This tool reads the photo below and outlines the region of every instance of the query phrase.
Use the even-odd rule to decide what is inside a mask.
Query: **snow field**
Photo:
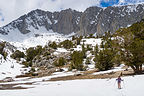
[[[136,76],[132,77],[133,76],[126,77],[122,77],[123,80],[124,78],[124,82],[122,82],[122,89],[117,89],[116,79],[99,79],[75,80],[66,81],[48,82],[40,82],[36,83],[33,85],[21,85],[19,86],[28,87],[35,87],[33,88],[18,90],[0,90],[0,96],[143,96],[144,92],[143,90],[144,86],[144,82],[143,84],[144,79],[144,75],[138,75],[140,76]]]

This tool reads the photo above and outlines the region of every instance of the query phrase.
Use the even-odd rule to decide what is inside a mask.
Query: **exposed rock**
[[[60,33],[65,34],[69,34],[73,32],[74,32],[80,35],[92,34],[95,33],[98,35],[102,35],[107,31],[115,32],[117,30],[122,27],[126,27],[129,26],[134,23],[139,21],[144,18],[144,4],[136,4],[138,5],[134,5],[116,6],[104,8],[96,7],[91,7],[87,8],[84,12],[80,12],[70,9],[63,10],[59,12],[53,12],[43,11],[38,9],[30,12],[30,13],[27,14],[22,16],[16,20],[3,27],[0,28],[0,33],[4,35],[6,35],[10,32],[20,31],[22,34],[26,34],[30,32],[34,32],[38,30],[44,29],[47,33],[50,30],[54,30],[52,31]]]
[[[81,76],[83,74],[80,73],[76,73],[78,74],[74,74],[74,76]]]
[[[80,35],[92,34],[96,32],[97,30],[97,26],[98,20],[100,17],[101,12],[102,14],[103,9],[99,7],[91,7],[87,9],[86,8],[86,12],[85,10],[81,17],[80,24]]]
[[[62,72],[66,70],[60,68],[55,71],[57,72]]]
[[[13,51],[17,49],[17,48],[9,43],[10,42],[6,42],[5,44],[5,48],[11,51],[11,52],[15,52]]]
[[[47,59],[44,57],[42,57],[42,58],[31,61],[33,62],[33,66],[37,67],[44,66],[45,66],[49,69],[54,67],[53,62],[54,62],[53,59]]]
[[[22,16],[16,20],[3,27],[0,28],[0,33],[4,35],[8,34],[8,33],[17,29],[23,34],[28,34],[26,33],[33,32],[35,30],[38,30],[42,28],[45,28],[47,31],[52,30],[55,32],[57,32],[65,34],[69,34],[73,32],[76,32],[81,29],[79,28],[78,23],[79,22],[78,17],[80,20],[80,17],[82,13],[74,10],[69,9],[61,11],[62,12],[56,12],[52,13],[47,11],[43,11],[38,9],[33,11],[32,11],[26,15]],[[33,30],[30,29],[35,29]]]
[[[103,33],[109,31],[114,32],[120,28],[125,27],[127,27],[131,25],[136,22],[141,21],[139,20],[143,19],[144,15],[144,9],[143,11],[144,5],[142,4],[143,5],[139,4],[141,5],[132,5],[117,7],[108,7],[102,12],[98,22],[97,29],[97,34],[105,34]]]
[[[68,9],[66,10],[64,10],[60,12],[58,18],[56,18],[57,22],[54,24],[53,24],[52,28],[54,32],[57,32],[65,34],[70,34],[70,33],[79,31],[80,29],[79,24],[78,26],[80,18],[82,13],[74,10]]]
[[[5,82],[10,82],[15,81],[11,78],[13,77],[6,77],[6,78],[2,80]]]

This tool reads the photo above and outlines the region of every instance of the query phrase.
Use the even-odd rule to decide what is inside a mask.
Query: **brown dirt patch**
[[[29,89],[26,87],[22,87],[17,85],[32,85],[33,83],[34,82],[31,83],[23,83],[11,84],[0,84],[0,90],[10,90],[23,89]]]
[[[109,79],[113,78],[117,78],[121,73],[122,75],[123,76],[134,75],[132,70],[124,71],[120,71],[108,73],[95,75],[91,74],[95,72],[95,70],[91,71],[85,72],[83,72],[82,76],[81,74],[77,75],[66,76],[60,77],[52,78],[49,80],[47,81],[64,81],[69,80],[84,79],[104,79],[109,78]]]

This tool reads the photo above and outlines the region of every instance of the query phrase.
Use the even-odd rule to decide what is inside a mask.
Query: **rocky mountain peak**
[[[135,5],[115,6],[104,8],[97,7],[95,6],[87,8],[84,12],[79,12],[75,10],[69,9],[63,10],[59,12],[53,12],[45,11],[38,9],[34,10],[27,14],[22,16],[16,20],[12,22],[7,25],[0,28],[0,33],[4,35],[6,35],[10,32],[14,32],[17,31],[23,34],[27,34],[28,33],[37,31],[40,32],[44,31],[45,32],[49,32],[49,30],[53,30],[51,31],[56,32],[64,34],[69,34],[73,32],[74,32],[81,35],[91,34],[95,33],[98,35],[102,35],[106,32],[109,31],[114,32],[120,28],[122,27],[126,27],[134,23],[139,21],[144,18],[144,4],[139,4]]]

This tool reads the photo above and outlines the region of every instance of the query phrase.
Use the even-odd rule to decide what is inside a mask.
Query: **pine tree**
[[[91,51],[92,49],[90,45],[87,45],[87,51]]]
[[[96,43],[95,50],[95,55],[97,55],[99,51],[98,45]]]
[[[86,49],[84,44],[83,42],[82,49],[83,58],[86,58]]]
[[[62,57],[61,57],[53,63],[56,67],[64,66],[66,64],[66,60]]]
[[[35,47],[31,47],[27,50],[26,51],[27,62],[28,61],[34,60],[33,59],[37,54],[34,48]]]
[[[98,44],[97,46],[96,44],[95,49],[94,51],[95,55],[94,61],[96,62],[97,61],[97,57],[99,52]]]
[[[82,52],[74,51],[71,55],[72,61],[71,66],[74,70],[75,69],[82,71],[83,69],[83,53]]]
[[[90,58],[86,58],[86,60],[85,64],[92,64],[90,62]]]
[[[72,41],[76,39],[75,36],[72,36]]]
[[[112,68],[114,64],[113,61],[113,59],[116,53],[115,52],[113,49],[111,41],[111,37],[108,32],[107,35],[106,33],[104,37],[103,37],[101,45],[103,49],[99,51],[98,48],[98,47],[96,44],[95,51],[95,59],[94,59],[96,67],[97,68],[100,70],[104,70],[102,71],[107,70],[108,70]]]
[[[19,58],[24,58],[25,56],[26,55],[22,52],[18,50],[17,50],[10,56],[14,59]]]
[[[79,37],[77,37],[76,41],[77,39],[77,45],[79,45],[83,37],[81,36]]]
[[[67,49],[73,48],[73,42],[69,40],[66,40],[62,42],[61,41],[60,46],[62,46]]]
[[[100,50],[97,56],[96,57],[96,62],[95,60],[96,64],[96,68],[98,68],[99,70],[103,70],[102,71],[111,69],[113,66],[113,62],[112,61],[114,54],[115,53],[111,52],[113,51],[107,48],[106,49]]]
[[[57,46],[56,42],[53,42],[49,44],[49,48],[50,47],[54,49],[57,49],[58,45]]]
[[[144,63],[144,49],[143,51],[144,45],[144,21],[140,21],[142,22],[138,22],[134,24],[130,27],[129,28],[125,28],[118,30],[116,34],[115,33],[115,37],[117,37],[117,40],[119,44],[117,44],[119,51],[121,54],[121,58],[124,63],[125,61],[125,64],[129,66],[133,69],[136,74],[138,74],[142,73],[142,66]]]

